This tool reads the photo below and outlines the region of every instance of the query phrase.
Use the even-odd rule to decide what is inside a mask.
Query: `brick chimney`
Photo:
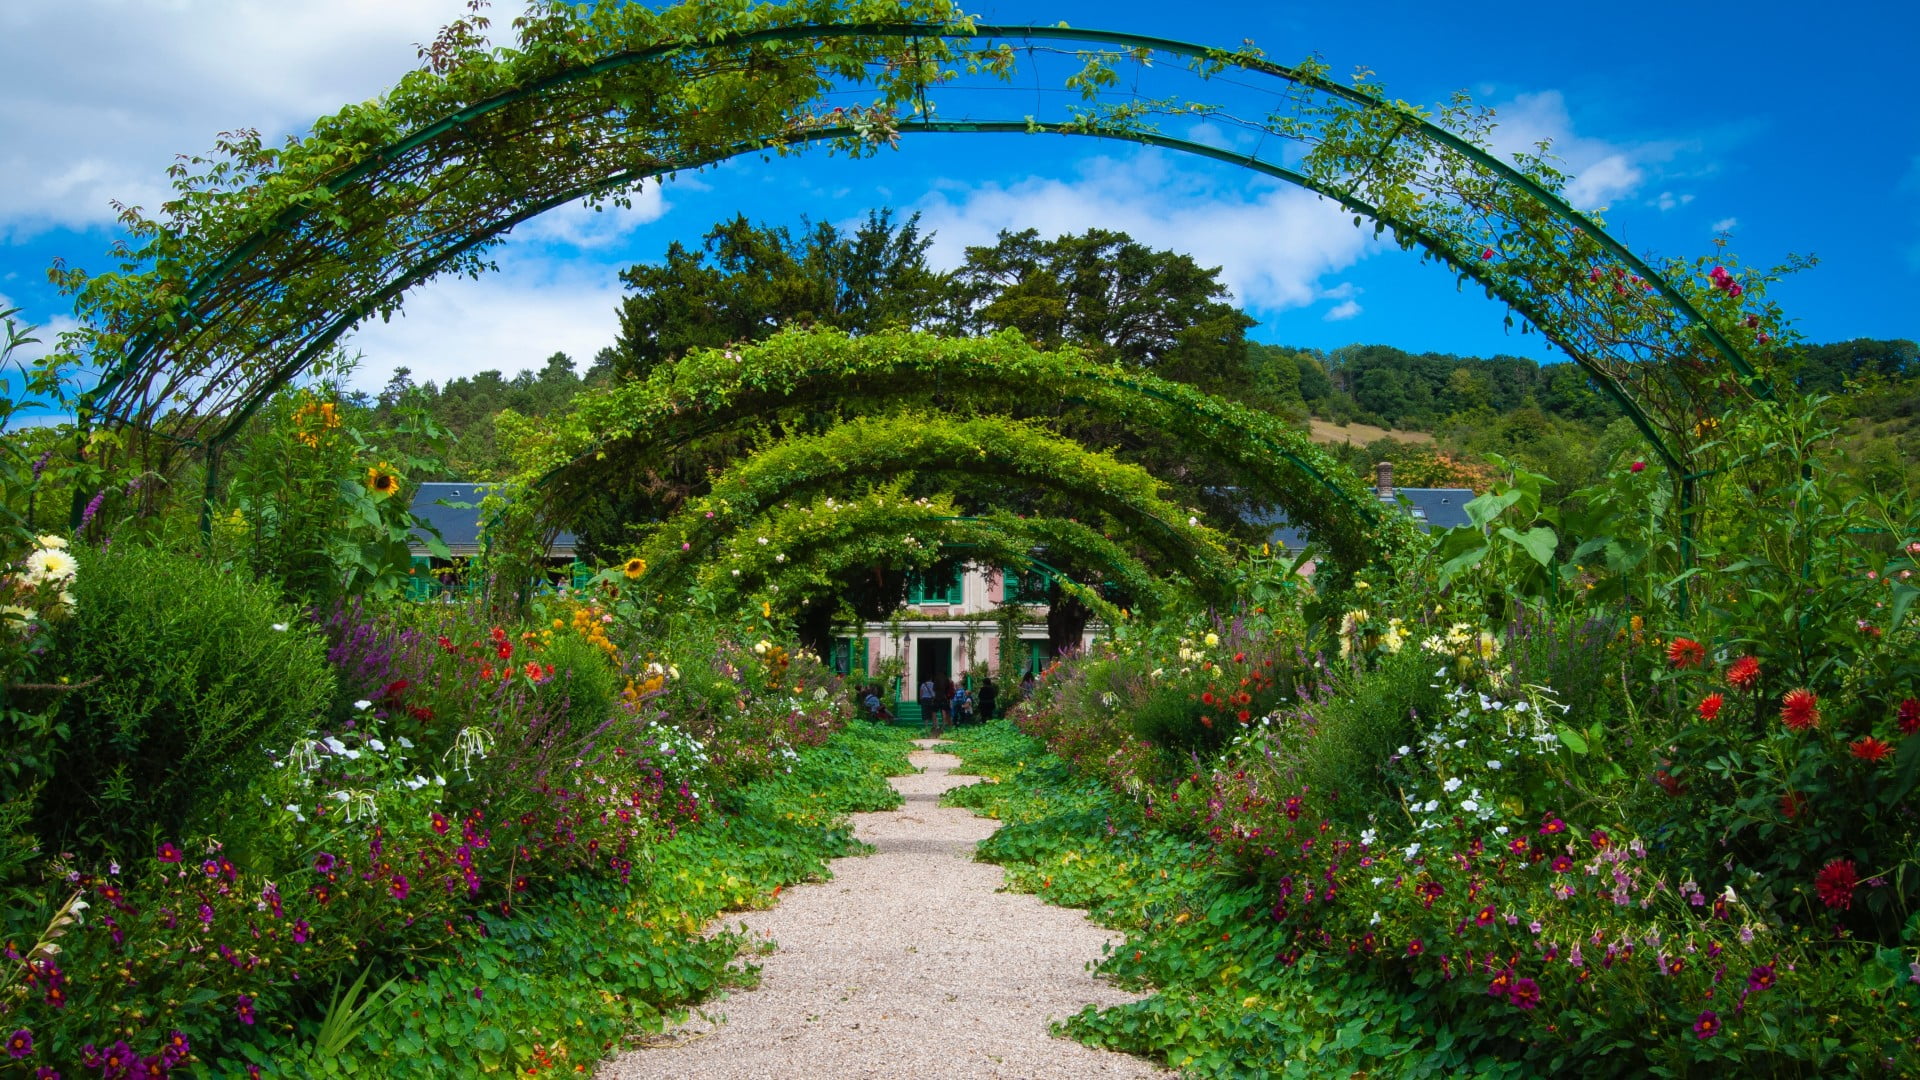
[[[1395,498],[1395,494],[1391,462],[1383,460],[1375,465],[1376,495],[1383,501],[1392,502]]]

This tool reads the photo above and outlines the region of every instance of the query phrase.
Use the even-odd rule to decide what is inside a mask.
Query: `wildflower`
[[[1749,974],[1747,984],[1750,992],[1755,993],[1772,988],[1776,981],[1776,972],[1772,965],[1768,964],[1754,966]]]
[[[401,874],[395,874],[392,879],[390,885],[390,892],[395,900],[404,901],[410,893],[410,884],[407,878]]]
[[[1205,644],[1209,647],[1214,647],[1218,646],[1220,639],[1217,633],[1209,632],[1205,637]]]
[[[1539,829],[1539,835],[1555,835],[1565,832],[1567,827],[1562,820],[1556,817],[1549,817]]]
[[[1811,691],[1804,688],[1796,688],[1783,696],[1780,713],[1783,722],[1790,730],[1803,731],[1816,726],[1819,722],[1818,699]]]
[[[315,858],[313,867],[315,872],[324,875],[335,871],[337,864],[337,859],[328,852],[320,852]]]
[[[1512,970],[1508,969],[1497,972],[1487,988],[1487,995],[1506,998],[1514,991],[1514,979]]]
[[[1531,1010],[1540,1004],[1542,996],[1538,983],[1529,978],[1521,978],[1514,981],[1508,1000],[1515,1006],[1524,1010]]]
[[[1697,713],[1703,721],[1711,721],[1716,718],[1723,704],[1723,695],[1717,692],[1708,695],[1697,705]]]
[[[1893,748],[1891,744],[1869,735],[1849,743],[1849,750],[1855,758],[1871,762],[1879,762],[1889,755]]]
[[[1705,649],[1699,642],[1683,637],[1676,637],[1670,644],[1667,650],[1667,655],[1670,665],[1677,670],[1683,670],[1701,665],[1705,659]]]
[[[24,564],[29,582],[35,585],[45,584],[58,585],[68,582],[75,576],[78,564],[72,555],[63,550],[50,548],[40,548],[27,557]]]
[[[389,464],[383,462],[368,469],[366,485],[376,498],[384,499],[396,493],[399,487],[399,478],[393,473]]]
[[[629,579],[637,579],[644,575],[647,569],[647,562],[641,557],[632,557],[625,561],[622,570],[623,574]]]
[[[1828,907],[1843,909],[1850,907],[1853,892],[1858,883],[1857,869],[1852,861],[1836,858],[1827,863],[1816,875],[1815,888],[1822,902]]]
[[[35,542],[36,546],[43,549],[50,549],[65,550],[69,546],[66,538],[51,534],[43,534],[36,537]]]
[[[432,831],[439,835],[445,835],[449,828],[449,821],[441,812],[436,811],[431,813],[431,825]]]
[[[1920,701],[1912,698],[1907,698],[1900,703],[1897,709],[1897,722],[1899,731],[1905,735],[1920,733]]]
[[[1424,942],[1418,938],[1413,938],[1408,943],[1406,949],[1406,955],[1413,957],[1417,957],[1423,954],[1425,950]]]
[[[181,862],[184,856],[182,850],[170,841],[160,843],[157,850],[156,856],[159,861],[172,864]]]
[[[299,919],[294,922],[292,929],[292,940],[297,944],[305,944],[311,936],[311,926],[305,919]]]
[[[23,1059],[31,1055],[33,1051],[33,1038],[30,1030],[24,1028],[18,1029],[9,1036],[7,1043],[8,1054],[15,1059]]]
[[[1743,656],[1730,665],[1726,673],[1726,681],[1732,688],[1744,690],[1753,688],[1757,683],[1761,673],[1757,658],[1750,656]]]
[[[1570,871],[1573,864],[1571,858],[1565,855],[1561,855],[1553,859],[1551,865],[1551,869],[1556,873],[1566,873]]]
[[[1706,1010],[1700,1013],[1693,1026],[1693,1031],[1697,1038],[1703,1040],[1711,1038],[1719,1034],[1722,1026],[1717,1014],[1712,1010]]]

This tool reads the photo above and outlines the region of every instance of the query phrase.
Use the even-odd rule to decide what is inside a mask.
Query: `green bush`
[[[1378,670],[1353,682],[1316,712],[1318,724],[1313,738],[1300,742],[1300,778],[1315,791],[1336,791],[1365,798],[1384,797],[1399,801],[1388,794],[1381,770],[1386,763],[1444,703],[1435,683],[1435,658],[1410,647],[1383,660]]]
[[[43,789],[38,815],[43,841],[129,851],[144,845],[151,829],[178,837],[210,822],[222,801],[244,790],[260,746],[291,740],[331,699],[334,678],[321,645],[294,610],[248,579],[225,575],[197,559],[145,548],[123,547],[108,551],[82,551],[74,616],[55,628],[49,666],[76,687],[59,702],[59,719],[66,733],[55,782]]]
[[[540,701],[552,712],[565,700],[569,718],[595,723],[611,714],[620,686],[620,678],[600,648],[575,634],[560,634],[538,654],[539,661],[553,667],[553,676],[540,685]]]

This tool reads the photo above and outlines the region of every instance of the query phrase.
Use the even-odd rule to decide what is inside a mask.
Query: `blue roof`
[[[434,527],[454,555],[478,554],[481,519],[480,502],[495,485],[486,483],[434,482],[419,484],[413,496],[411,509],[415,516]],[[549,556],[572,556],[577,546],[575,534],[563,530],[554,537],[548,548]],[[425,550],[425,536],[416,530],[412,546],[417,550]],[[466,504],[464,509],[442,503]]]
[[[1442,529],[1469,524],[1470,520],[1464,508],[1466,503],[1476,497],[1472,489],[1437,488],[1409,488],[1395,487],[1395,505],[1413,516],[1423,530]],[[1290,525],[1283,511],[1275,509],[1263,514],[1248,515],[1249,524],[1273,526],[1270,541],[1277,546],[1297,551],[1310,541],[1307,528]]]

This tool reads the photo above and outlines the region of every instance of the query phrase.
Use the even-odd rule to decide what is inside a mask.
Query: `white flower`
[[[329,793],[330,797],[343,803],[349,801],[351,795],[348,791],[342,790],[337,790]]]
[[[321,743],[331,752],[337,755],[342,755],[348,752],[348,747],[338,737],[332,736],[327,736]]]
[[[44,534],[36,537],[36,545],[42,549],[57,550],[65,550],[68,546],[67,538],[49,534]]]
[[[1198,524],[1198,519],[1194,516],[1190,516],[1187,524],[1191,527],[1196,527]]]
[[[63,583],[71,579],[77,570],[77,563],[73,556],[59,549],[41,548],[30,554],[25,561],[29,582],[34,585]]]
[[[764,546],[769,543],[769,538],[762,536],[757,538],[757,544]]]
[[[738,569],[732,569],[731,572],[731,576],[738,578],[742,572]]]
[[[1402,757],[1410,755],[1412,753],[1411,746],[1403,745],[1398,748],[1397,753]]]
[[[1372,914],[1369,925],[1378,925],[1381,921],[1381,915],[1377,911]]]
[[[1438,810],[1440,803],[1436,800],[1429,800],[1422,806],[1422,813],[1431,813]]]
[[[1361,835],[1361,842],[1366,845],[1372,845],[1377,838],[1377,834],[1375,830],[1371,829],[1365,829]]]
[[[410,749],[415,745],[405,736],[399,736],[397,739],[397,744],[403,748]]]
[[[385,744],[380,740],[376,738],[371,738],[366,740],[365,745],[370,749],[376,752],[384,752],[386,748]]]
[[[1497,759],[1491,759],[1486,762],[1487,769],[1498,771],[1503,767],[1503,763]]]
[[[1417,856],[1423,845],[1417,842],[1410,845],[1406,850],[1407,857],[1411,858]]]
[[[1465,812],[1477,812],[1479,809],[1479,803],[1474,799],[1470,798],[1462,802],[1461,807]]]
[[[1455,791],[1462,785],[1462,781],[1457,777],[1453,777],[1446,780],[1443,785],[1443,789],[1450,794]]]
[[[75,899],[68,906],[69,911],[77,922],[84,923],[83,913],[91,905],[83,899]]]
[[[1509,827],[1502,825],[1496,827],[1494,831],[1499,835],[1506,835],[1509,831]]]
[[[354,702],[354,709],[357,711],[364,711],[372,707],[372,701],[365,699],[361,699]]]
[[[290,625],[286,623],[274,623],[271,627],[274,631],[283,632],[287,631]]]
[[[406,787],[410,790],[417,790],[427,785],[429,782],[426,778],[417,775],[403,782]]]
[[[299,814],[301,810],[301,805],[297,803],[290,803],[283,808],[290,813]]]

